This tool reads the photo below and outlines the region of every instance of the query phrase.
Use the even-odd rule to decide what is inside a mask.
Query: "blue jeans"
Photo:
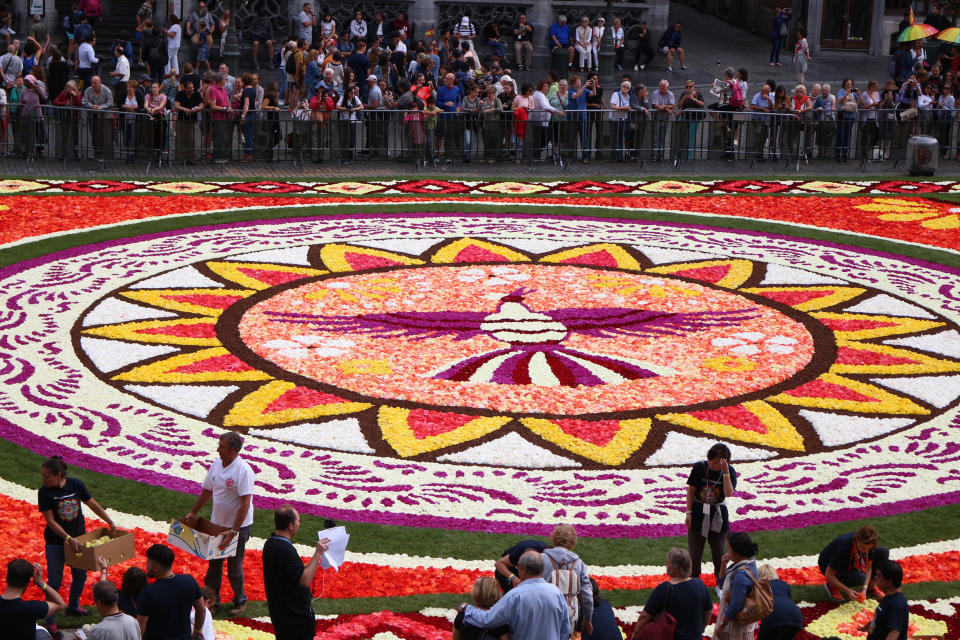
[[[505,51],[502,44],[500,40],[493,40],[491,39],[486,42],[487,45],[493,48],[497,56],[501,58],[505,58]]]
[[[778,36],[772,39],[772,47],[770,57],[770,63],[779,63],[783,43],[783,39]]]
[[[253,138],[255,114],[248,112],[243,123],[243,130],[245,149],[247,154],[252,155],[253,153]]]
[[[465,130],[464,139],[464,158],[470,158],[471,154],[472,146],[475,137],[475,133],[470,124],[471,123],[467,123]]]
[[[47,583],[55,590],[59,591],[62,584],[65,564],[65,552],[62,544],[58,545],[45,544],[45,551],[47,570]],[[67,605],[69,609],[75,609],[79,607],[79,599],[82,594],[87,576],[87,570],[71,568],[71,583],[68,601]],[[55,616],[49,616],[46,620],[46,624],[53,624]]]
[[[837,159],[845,159],[848,157],[852,131],[856,116],[856,113],[845,113],[843,112],[838,115],[838,133],[836,147]]]
[[[583,160],[588,160],[590,156],[590,146],[589,133],[590,123],[582,112],[581,114],[575,114],[571,121],[577,123],[572,125],[575,129],[574,136],[579,137],[581,151]],[[574,151],[574,156],[576,155]]]

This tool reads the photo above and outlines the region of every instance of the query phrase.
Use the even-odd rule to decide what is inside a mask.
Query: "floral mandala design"
[[[73,330],[83,358],[95,372],[103,350],[137,348],[144,356],[100,376],[115,387],[223,428],[324,448],[336,448],[413,461],[470,462],[468,451],[505,438],[535,444],[557,467],[620,468],[644,466],[671,433],[725,440],[758,451],[758,457],[809,455],[880,435],[867,430],[858,437],[838,436],[822,416],[886,425],[882,435],[928,420],[953,404],[902,392],[913,378],[928,385],[960,371],[960,359],[911,348],[909,341],[956,327],[946,319],[929,313],[909,313],[909,303],[896,300],[888,313],[862,312],[879,293],[859,284],[766,283],[768,265],[741,258],[654,262],[639,249],[603,242],[537,254],[483,239],[460,237],[440,242],[418,255],[343,243],[315,244],[306,251],[308,266],[225,258],[194,264],[199,280],[170,279],[167,287],[131,285],[101,300],[143,309],[145,319],[91,322],[82,316]],[[209,392],[206,405],[185,408],[179,396],[191,389]],[[337,435],[347,417],[356,421],[359,432]],[[327,435],[305,440],[308,431]]]

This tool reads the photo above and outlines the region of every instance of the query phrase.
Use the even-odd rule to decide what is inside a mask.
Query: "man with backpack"
[[[555,585],[550,584],[543,579],[544,557],[536,551],[530,549],[519,558],[518,567],[520,583],[489,609],[485,610],[471,605],[463,605],[464,622],[477,628],[488,629],[508,625],[511,640],[568,640],[573,630],[564,596]]]
[[[571,525],[561,524],[556,526],[551,534],[551,547],[544,550],[542,555],[544,563],[543,580],[556,586],[565,597],[571,629],[581,630],[577,623],[582,619],[582,632],[592,633],[592,617],[594,604],[592,588],[585,564],[572,550],[577,541],[576,531]]]

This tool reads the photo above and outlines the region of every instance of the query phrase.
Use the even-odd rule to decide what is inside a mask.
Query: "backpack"
[[[102,16],[102,8],[99,0],[86,0],[83,4],[83,10],[86,15],[98,17]]]
[[[739,108],[744,106],[744,99],[741,84],[735,79],[731,84],[731,88],[732,92],[729,101],[729,105],[732,107]]]
[[[284,70],[288,77],[296,76],[297,72],[296,53],[298,52],[294,50],[287,55],[285,63]]]
[[[737,621],[741,624],[750,624],[764,619],[773,612],[774,605],[772,589],[768,579],[756,579],[749,570],[743,570],[753,582],[753,586],[745,597],[743,605],[737,615]]]
[[[153,37],[147,51],[147,57],[148,61],[155,61],[162,65],[168,64],[169,60],[168,50],[162,38],[160,37]]]
[[[76,41],[81,42],[85,41],[86,37],[92,34],[93,30],[89,23],[80,22],[80,23],[75,24],[73,29]]]
[[[549,582],[557,587],[561,592],[566,600],[571,629],[575,627],[579,614],[580,577],[576,570],[576,565],[579,559],[575,559],[571,562],[558,564],[553,558],[547,555],[553,567],[552,571],[549,577]]]

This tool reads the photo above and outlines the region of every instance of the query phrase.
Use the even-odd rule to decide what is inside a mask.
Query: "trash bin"
[[[914,176],[922,175],[927,176],[933,176],[938,166],[938,142],[936,138],[924,135],[916,135],[910,137],[907,144],[907,160],[909,175]]]
[[[562,77],[566,77],[568,73],[569,54],[567,48],[562,47],[551,50],[551,69],[556,72]]]

